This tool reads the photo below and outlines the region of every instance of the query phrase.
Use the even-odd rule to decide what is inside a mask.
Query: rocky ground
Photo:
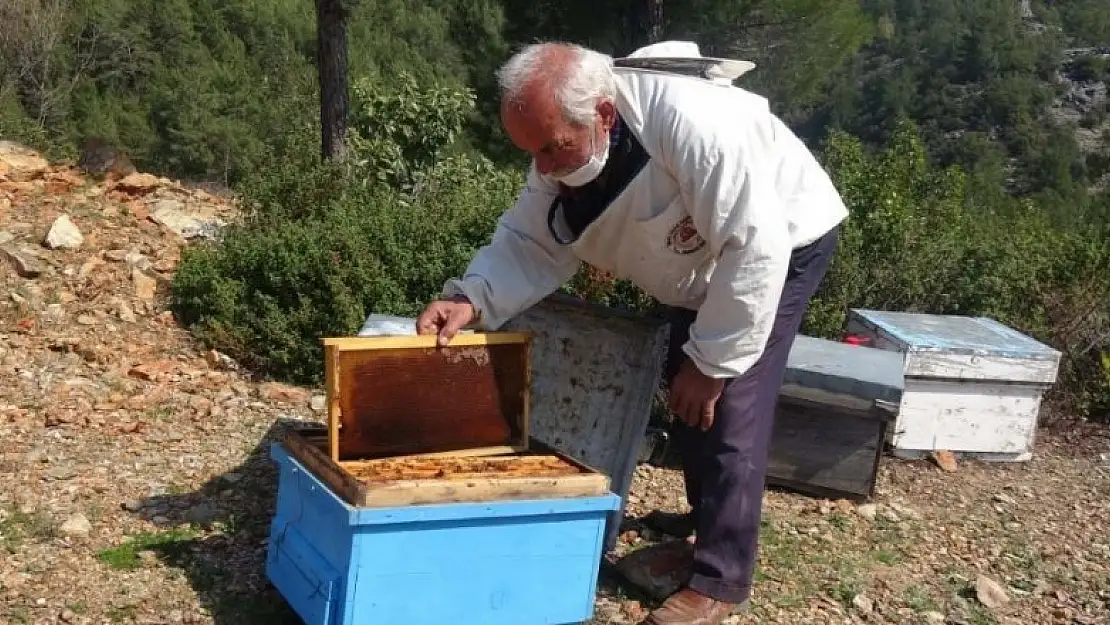
[[[225,625],[298,622],[262,574],[266,536],[273,507],[275,478],[265,445],[289,420],[319,420],[324,402],[317,391],[255,380],[218,352],[206,351],[179,328],[166,308],[167,287],[183,248],[210,235],[235,212],[230,201],[143,173],[99,182],[0,141],[0,623],[199,623]],[[1103,431],[1072,428],[1063,433],[1044,432],[1032,462],[1011,467],[962,462],[951,472],[931,463],[884,459],[877,497],[864,506],[768,491],[759,577],[751,614],[734,618],[735,623],[1013,623],[1110,624],[1110,440]],[[680,475],[675,468],[639,467],[616,557],[665,539],[636,522],[650,508],[678,509],[682,498]],[[605,566],[593,624],[635,623],[655,602]]]

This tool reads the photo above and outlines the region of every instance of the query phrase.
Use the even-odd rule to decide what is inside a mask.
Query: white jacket
[[[616,107],[621,118],[651,157],[647,164],[616,199],[568,246],[557,243],[549,230],[548,216],[558,185],[532,168],[516,204],[503,214],[490,242],[477,253],[461,279],[447,281],[443,295],[465,295],[480,313],[479,327],[492,330],[549,295],[573,276],[582,261],[633,282],[662,303],[699,311],[683,350],[707,376],[732,377],[742,374],[758,360],[772,329],[792,250],[817,240],[847,217],[847,210],[832,182],[805,145],[770,111],[765,98],[719,81],[618,68]]]

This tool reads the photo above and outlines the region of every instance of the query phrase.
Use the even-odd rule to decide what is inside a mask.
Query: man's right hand
[[[429,304],[417,319],[416,326],[417,333],[421,335],[437,334],[439,346],[446,346],[456,333],[474,320],[476,311],[473,305],[465,297],[456,297],[445,300],[438,300]]]

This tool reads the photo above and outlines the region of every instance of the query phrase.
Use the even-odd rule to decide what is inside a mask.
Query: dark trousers
[[[678,421],[674,437],[682,457],[687,498],[693,510],[697,531],[694,561],[689,587],[721,601],[740,603],[749,598],[756,561],[768,452],[777,401],[792,343],[801,325],[807,306],[825,276],[836,247],[838,228],[817,241],[793,252],[771,335],[761,356],[749,371],[728,381],[715,408],[715,422],[706,433]],[[669,382],[686,356],[681,350],[697,312],[677,308],[672,312],[670,346],[666,374]]]

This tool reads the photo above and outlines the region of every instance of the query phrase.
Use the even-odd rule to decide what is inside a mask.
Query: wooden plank
[[[514,333],[501,335],[504,339],[466,346],[399,348],[392,339],[410,339],[415,337],[368,337],[358,340],[367,349],[336,349],[337,389],[340,407],[339,460],[455,452],[470,453],[476,449],[488,454],[488,448],[527,449],[527,408],[529,403],[527,334]]]
[[[898,425],[892,437],[896,448],[914,450],[948,450],[954,452],[982,452],[1004,454],[1031,454],[1043,389],[1037,385],[1030,386],[992,382],[966,382],[908,378]]]
[[[340,402],[338,349],[333,346],[325,345],[325,389],[328,414],[328,452],[333,462],[338,462],[339,458],[340,412]]]
[[[822,497],[832,496],[864,500],[872,495],[884,441],[886,421],[866,412],[842,410],[834,406],[825,406],[780,396],[768,459],[767,483]]]
[[[329,486],[344,499],[351,503],[364,500],[367,488],[329,458],[327,454],[319,446],[297,432],[293,431],[286,434],[283,438],[283,442],[290,453],[303,463],[306,468]]]
[[[331,337],[323,339],[325,346],[332,346],[341,351],[356,350],[438,348],[436,335],[416,335],[414,336],[378,336],[356,337]],[[527,343],[530,339],[530,334],[526,332],[483,332],[479,333],[458,333],[446,347],[482,346]]]
[[[374,484],[366,488],[353,504],[363,507],[377,507],[453,503],[476,503],[509,500],[583,497],[607,494],[609,480],[602,474],[576,474],[562,477],[521,477],[499,478],[481,477],[464,480],[413,480]]]

